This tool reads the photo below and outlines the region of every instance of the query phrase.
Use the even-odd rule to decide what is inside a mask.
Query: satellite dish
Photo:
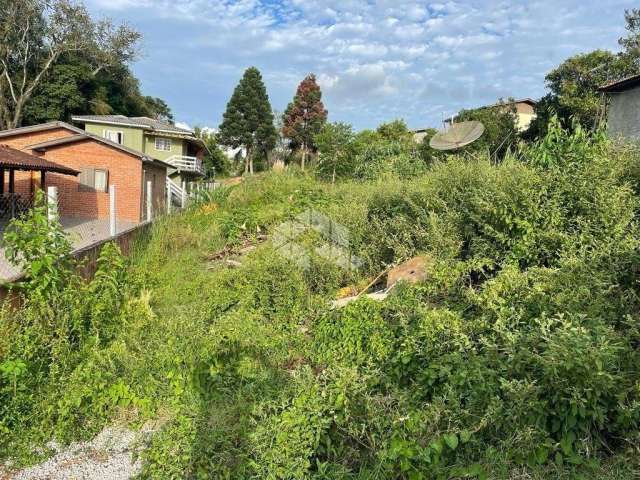
[[[485,127],[480,121],[466,121],[453,124],[444,132],[440,132],[434,135],[430,140],[429,144],[431,148],[442,151],[458,149],[470,144],[476,140],[484,133]]]

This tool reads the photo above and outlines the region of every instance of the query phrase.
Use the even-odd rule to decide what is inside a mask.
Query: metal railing
[[[188,205],[189,202],[201,195],[205,192],[214,190],[220,186],[219,182],[212,181],[188,182],[184,182],[180,185],[167,176],[166,181],[167,205],[170,212],[174,207],[183,208]]]
[[[166,186],[169,205],[169,208],[176,206],[181,207],[184,201],[185,193],[181,186],[180,186],[168,177],[166,179]]]
[[[191,172],[195,172],[200,174],[204,174],[204,168],[201,160],[196,157],[192,156],[174,155],[166,159],[166,162],[173,166],[175,168],[180,171]]]
[[[6,222],[13,218],[21,216],[34,206],[34,198],[32,194],[24,195],[13,193],[4,193],[0,195],[0,221]]]

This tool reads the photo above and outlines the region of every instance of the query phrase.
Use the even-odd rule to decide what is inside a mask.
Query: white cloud
[[[505,0],[458,0],[434,2],[400,0],[283,0],[279,2],[260,0],[84,0],[95,10],[127,21],[144,33],[145,58],[133,67],[147,93],[166,98],[178,116],[194,124],[213,124],[219,121],[234,86],[244,69],[253,64],[262,71],[274,107],[281,111],[292,97],[296,85],[308,72],[316,72],[331,119],[353,122],[356,127],[368,127],[388,117],[405,116],[410,125],[436,125],[443,110],[451,111],[495,101],[497,97],[520,96],[540,97],[544,92],[544,75],[567,56],[597,48],[616,49],[616,38],[623,34],[623,10],[634,6],[634,0],[614,0],[606,3],[593,0],[525,0],[516,3]],[[167,57],[173,59],[170,68],[166,65]]]

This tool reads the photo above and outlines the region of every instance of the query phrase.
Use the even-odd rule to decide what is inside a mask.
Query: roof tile
[[[42,170],[47,171],[70,175],[77,175],[81,172],[27,153],[17,150],[6,145],[0,144],[0,167],[22,170],[38,171]]]

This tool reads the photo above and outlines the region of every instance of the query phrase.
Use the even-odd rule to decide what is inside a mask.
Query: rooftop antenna
[[[429,143],[430,147],[440,151],[456,150],[466,146],[474,142],[484,133],[485,129],[484,125],[478,121],[465,121],[454,124],[452,119],[451,125],[446,131],[437,133],[431,138]]]

